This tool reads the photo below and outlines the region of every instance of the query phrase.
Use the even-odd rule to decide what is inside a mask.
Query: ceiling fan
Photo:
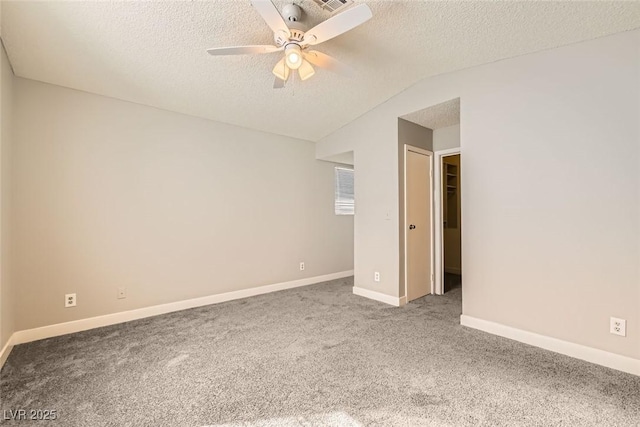
[[[301,80],[306,80],[314,75],[315,71],[312,65],[349,76],[353,75],[353,70],[336,59],[309,48],[340,35],[362,24],[372,17],[372,12],[364,3],[332,17],[305,32],[304,26],[298,22],[303,14],[301,8],[295,4],[288,4],[283,9],[284,19],[271,0],[251,0],[252,4],[274,33],[275,45],[254,45],[206,49],[209,54],[214,55],[266,54],[284,51],[284,56],[275,66],[272,71],[275,76],[274,88],[282,88],[291,75],[291,70],[297,70]]]

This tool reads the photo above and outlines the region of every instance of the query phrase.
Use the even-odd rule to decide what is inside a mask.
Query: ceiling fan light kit
[[[284,56],[275,66],[272,71],[276,78],[273,88],[281,88],[289,78],[292,70],[297,70],[301,81],[307,80],[316,73],[312,65],[351,77],[354,73],[350,67],[327,55],[317,51],[308,51],[310,46],[316,45],[340,35],[362,24],[372,17],[371,11],[367,5],[363,4],[356,6],[336,15],[306,31],[299,21],[302,16],[302,10],[298,5],[289,4],[284,7],[282,16],[270,0],[250,0],[252,4],[273,32],[275,45],[256,45],[207,49],[207,53],[215,55],[265,54],[284,51]]]
[[[301,61],[303,62],[298,70],[299,75],[301,80],[304,81],[311,77],[315,74],[315,71],[309,62],[305,61]]]
[[[302,56],[301,47],[294,43],[289,43],[285,48],[286,65],[290,68],[296,70],[301,66],[302,60]]]
[[[290,68],[286,66],[285,60],[283,57],[275,66],[273,70],[272,71],[274,75],[278,78],[283,81],[287,81],[289,77],[290,73]]]

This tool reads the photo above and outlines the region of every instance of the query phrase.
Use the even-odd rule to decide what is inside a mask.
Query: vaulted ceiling
[[[359,74],[352,80],[321,69],[310,80],[293,82],[283,89],[274,90],[271,70],[279,58],[279,54],[227,57],[212,57],[206,53],[206,48],[252,44],[273,44],[273,34],[248,0],[129,2],[102,1],[60,2],[3,1],[1,7],[1,35],[16,75],[22,77],[254,129],[315,141],[332,132],[425,77],[640,27],[640,2],[505,2],[355,1],[369,4],[374,17],[361,26],[316,48],[352,66]],[[312,0],[294,0],[305,12],[302,23],[311,27],[331,17]],[[275,4],[281,10],[288,1],[276,0]]]

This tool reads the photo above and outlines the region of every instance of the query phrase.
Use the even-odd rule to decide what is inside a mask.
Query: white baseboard
[[[389,295],[359,287],[353,286],[353,294],[364,297],[395,306],[402,306],[406,304],[406,297],[394,297]]]
[[[14,335],[11,335],[3,347],[0,351],[0,369],[2,369],[2,367],[7,359],[13,347],[13,343],[12,345]]]
[[[341,272],[252,288],[170,303],[110,314],[20,331],[15,332],[10,339],[10,344],[15,345],[48,338],[126,322],[187,309],[239,299],[318,283],[353,276],[354,270]]]
[[[461,315],[460,319],[461,325],[476,329],[493,334],[565,355],[621,371],[640,376],[640,360],[601,350],[526,331],[485,320],[480,319],[465,315]]]

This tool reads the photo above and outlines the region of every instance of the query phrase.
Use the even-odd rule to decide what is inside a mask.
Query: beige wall
[[[15,224],[15,274],[19,289],[17,326],[19,330],[148,306],[353,269],[353,216],[334,216],[334,164],[314,160],[314,143],[253,131],[28,80],[15,78],[15,148],[12,156]],[[78,307],[64,309],[63,294],[77,292]],[[127,287],[128,297],[120,300],[116,298],[117,287]],[[299,261],[305,261],[306,271],[299,271]]]
[[[398,207],[397,117],[454,98],[461,97],[462,199],[462,258],[465,281],[463,296],[463,314],[532,332],[640,359],[640,127],[640,31],[634,31],[429,78],[415,85],[317,143],[317,157],[352,149],[358,164],[358,214],[355,218],[355,285],[394,296],[399,296],[398,217],[386,218],[385,213]],[[626,339],[609,333],[609,316],[627,318]],[[372,282],[373,271],[381,271],[386,279],[379,283]]]
[[[13,122],[12,111],[14,77],[4,47],[0,45],[0,184],[0,310],[0,350],[2,349],[15,330],[14,326],[14,307],[15,301],[13,284],[10,278],[9,245],[11,228],[9,227],[10,199],[10,160],[12,141],[12,126]]]
[[[405,242],[405,223],[404,219],[405,215],[404,188],[404,148],[405,144],[430,151],[433,151],[433,131],[427,128],[408,121],[398,117],[398,175],[399,213],[398,215],[399,223],[399,296],[404,296],[405,292],[405,274],[404,270],[405,260],[404,246]]]

